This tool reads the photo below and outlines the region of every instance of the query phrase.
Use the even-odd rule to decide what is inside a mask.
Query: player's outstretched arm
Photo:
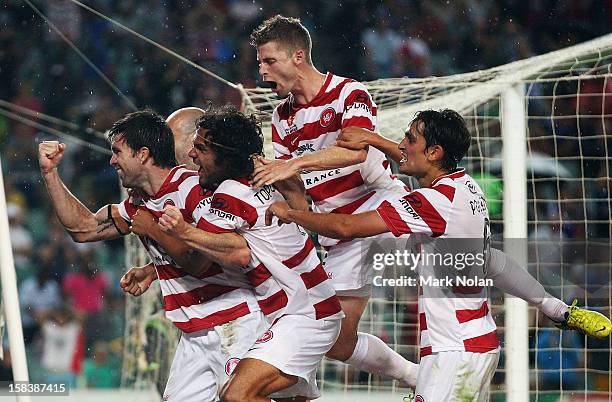
[[[64,184],[59,175],[57,168],[65,152],[66,145],[57,141],[45,141],[39,144],[39,152],[38,156],[41,173],[46,185],[53,207],[61,223],[76,242],[89,242],[115,238],[122,234],[127,234],[127,226],[121,218],[117,219],[119,215],[117,205],[105,206],[94,214],[73,195]],[[125,231],[119,231],[121,225],[125,225]]]
[[[236,233],[225,233],[217,234],[206,232],[190,225],[184,221],[183,217],[179,209],[171,205],[164,207],[164,213],[159,219],[158,224],[161,230],[165,233],[178,239],[183,242],[189,247],[199,251],[212,260],[223,265],[238,265],[243,266],[249,264],[251,257],[250,250],[244,238]]]
[[[366,129],[353,126],[349,126],[342,130],[341,134],[337,141],[337,146],[353,150],[358,150],[367,149],[369,145],[378,149],[388,157],[399,163],[402,159],[402,155],[398,147],[398,143],[388,139],[377,133]]]
[[[128,293],[134,296],[139,296],[148,290],[151,284],[157,277],[154,265],[151,263],[142,267],[132,267],[124,274],[120,281],[120,286],[124,292]]]
[[[301,226],[306,229],[327,237],[338,239],[360,238],[369,237],[390,231],[383,220],[377,212],[373,211],[352,215],[328,213],[317,213],[292,209],[284,202],[274,202],[266,212],[266,223],[271,224],[273,215],[279,219],[279,224],[293,222]]]
[[[211,260],[202,254],[194,250],[185,243],[177,238],[169,235],[163,232],[154,216],[149,212],[145,210],[138,210],[131,220],[131,231],[136,234],[149,237],[157,242],[175,262],[177,262],[185,271],[194,276],[198,276],[208,270],[212,264]]]
[[[367,150],[354,150],[333,146],[328,148],[324,149],[295,158],[287,160],[279,160],[272,164],[264,165],[257,167],[254,172],[252,182],[255,187],[261,187],[265,185],[272,185],[278,181],[287,179],[297,174],[301,171],[315,171],[326,170],[350,166],[364,162],[367,156]]]

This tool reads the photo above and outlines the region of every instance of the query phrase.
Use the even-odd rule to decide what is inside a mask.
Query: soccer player
[[[407,235],[424,235],[442,239],[461,238],[483,238],[488,221],[488,217],[484,195],[476,182],[461,169],[456,166],[466,153],[470,143],[470,135],[462,118],[455,111],[445,110],[439,112],[429,110],[417,113],[398,149],[402,154],[400,171],[418,179],[422,188],[398,197],[392,194],[374,211],[354,215],[322,214],[290,209],[285,202],[274,203],[268,213],[268,219],[275,215],[281,222],[296,223],[308,229],[333,238],[367,237],[390,231],[396,236]],[[488,400],[489,384],[497,363],[499,350],[494,323],[487,307],[486,288],[475,294],[465,295],[459,291],[452,297],[431,297],[434,292],[430,286],[424,286],[419,301],[419,319],[421,330],[421,359],[415,392],[417,399],[428,401]],[[487,277],[514,280],[514,291],[519,291],[523,285],[532,291],[528,296],[531,300],[550,298],[540,285],[515,263],[498,250],[491,250]],[[600,314],[571,306],[562,325],[602,338],[610,334],[612,326],[607,318]],[[471,208],[470,203],[476,202],[481,208]],[[361,140],[369,142],[363,134]]]
[[[312,201],[314,211],[349,214],[372,210],[381,202],[381,191],[404,192],[403,184],[391,176],[388,162],[382,152],[374,148],[367,150],[351,150],[333,145],[342,130],[352,126],[376,130],[376,106],[364,85],[354,80],[329,73],[323,74],[314,67],[311,57],[311,39],[308,30],[296,19],[278,15],[265,21],[251,35],[252,44],[256,47],[261,76],[284,101],[274,110],[272,120],[272,138],[276,161],[265,164],[254,171],[253,182],[254,186],[275,185],[299,175]],[[345,315],[339,339],[327,356],[347,363],[363,371],[382,374],[414,387],[418,366],[403,358],[378,338],[369,334],[357,332],[358,324],[370,297],[373,273],[371,269],[361,266],[360,259],[363,243],[360,239],[346,238],[340,241],[319,235],[319,243],[327,249],[324,266],[338,295]]]
[[[167,317],[182,333],[163,398],[169,401],[199,400],[206,401],[217,401],[220,388],[228,378],[236,363],[268,327],[261,313],[250,284],[239,267],[250,260],[250,252],[243,238],[233,233],[215,235],[217,242],[210,245],[205,258],[161,231],[153,217],[160,217],[165,205],[175,205],[190,223],[201,218],[197,213],[207,205],[212,194],[199,187],[197,173],[176,165],[173,135],[162,117],[150,111],[142,111],[129,114],[114,124],[108,133],[113,153],[110,163],[116,169],[123,186],[135,190],[140,196],[129,197],[119,204],[107,205],[94,214],[69,192],[56,171],[67,147],[55,141],[40,143],[39,148],[39,164],[54,208],[61,222],[76,242],[88,242],[114,238],[132,231],[145,235],[140,236],[154,264],[130,270],[122,280],[123,289],[135,295],[143,293],[152,280],[151,268],[155,270],[159,278]]]
[[[254,117],[248,117],[231,107],[211,109],[200,119],[190,155],[198,167],[199,181],[202,188],[215,188],[208,213],[204,215],[207,223],[194,228],[185,222],[181,213],[174,206],[167,206],[159,221],[160,228],[175,237],[186,242],[188,246],[205,253],[213,239],[200,229],[218,233],[238,233],[244,237],[251,251],[251,261],[244,267],[254,288],[261,309],[272,324],[266,336],[259,340],[239,363],[221,395],[221,401],[265,401],[297,395],[313,399],[319,396],[316,380],[316,373],[321,360],[336,341],[344,315],[337,297],[319,260],[313,243],[305,232],[296,225],[268,226],[265,222],[265,212],[272,203],[284,199],[271,185],[258,188],[250,186],[248,180],[254,169],[253,155],[260,155],[264,149],[261,128]]]

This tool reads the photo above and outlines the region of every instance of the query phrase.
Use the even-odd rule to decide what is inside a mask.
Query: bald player
[[[184,165],[191,170],[198,170],[198,168],[188,156],[189,151],[193,145],[193,135],[196,129],[196,121],[204,114],[204,110],[196,107],[186,107],[177,110],[170,115],[166,120],[167,123],[174,135],[175,147],[175,154],[178,164]]]

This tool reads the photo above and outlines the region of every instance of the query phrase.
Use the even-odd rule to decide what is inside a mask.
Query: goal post
[[[0,157],[0,239],[4,239],[0,244],[0,263],[2,294],[2,300],[5,308],[0,314],[5,314],[9,339],[9,343],[14,381],[29,381],[26,357],[18,295],[15,269],[12,249],[11,245],[5,193],[4,192],[4,182],[2,170],[2,163]],[[30,402],[30,397],[26,395],[20,395],[16,397],[18,402]]]
[[[504,182],[503,203],[504,240],[513,239],[517,241],[504,241],[504,250],[522,265],[526,267],[528,262],[527,249],[527,181],[526,170],[517,167],[526,166],[527,147],[526,108],[524,84],[520,83],[512,86],[501,93],[501,134],[503,143],[502,174]],[[505,327],[506,376],[507,402],[529,402],[528,315],[527,303],[519,298],[511,297],[505,297],[504,303],[505,313],[505,321],[514,323]]]

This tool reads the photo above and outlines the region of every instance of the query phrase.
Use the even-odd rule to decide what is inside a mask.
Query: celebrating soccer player
[[[163,400],[172,401],[200,400],[210,402],[218,401],[220,389],[228,378],[236,363],[268,328],[252,291],[252,287],[240,267],[250,261],[250,252],[243,238],[232,232],[214,236],[219,240],[206,250],[209,258],[192,251],[181,242],[163,233],[155,222],[167,205],[174,205],[191,222],[197,221],[203,225],[200,212],[211,200],[212,192],[203,190],[199,185],[197,173],[176,165],[173,134],[161,116],[149,111],[142,111],[129,114],[114,124],[109,133],[113,153],[110,163],[116,169],[123,186],[135,190],[133,195],[119,204],[107,205],[94,214],[69,192],[60,179],[57,169],[67,147],[55,141],[40,143],[39,148],[39,164],[54,208],[61,222],[76,242],[86,242],[110,239],[133,232],[139,235],[153,262],[144,267],[130,269],[121,280],[123,290],[138,296],[146,291],[153,280],[159,277],[166,316],[183,333],[172,364]],[[175,113],[170,120],[178,139],[196,130],[194,116],[204,111],[188,110]]]
[[[335,342],[338,336],[343,315],[339,301],[317,256],[313,242],[297,225],[269,226],[265,224],[265,212],[272,203],[284,199],[271,185],[258,188],[250,186],[248,180],[254,169],[254,156],[263,153],[263,141],[261,128],[254,117],[248,117],[231,107],[208,110],[199,121],[190,155],[198,168],[199,180],[201,187],[215,189],[210,205],[202,209],[203,219],[196,228],[186,223],[181,213],[174,206],[166,206],[158,224],[163,230],[206,254],[217,239],[202,230],[222,234],[237,233],[245,238],[251,252],[251,260],[244,268],[253,287],[259,304],[271,325],[267,335],[258,340],[237,366],[221,395],[221,401],[265,401],[297,395],[314,399],[319,396],[316,380],[316,373],[320,362]]]
[[[268,218],[275,216],[282,222],[292,222],[323,235],[339,239],[374,236],[381,233],[390,232],[396,236],[407,235],[424,235],[441,239],[464,238],[483,239],[488,223],[488,213],[485,202],[482,208],[472,208],[473,201],[484,200],[484,195],[476,182],[457,165],[469,148],[470,135],[461,116],[452,110],[435,111],[430,110],[417,113],[398,148],[401,154],[400,171],[418,179],[422,188],[401,196],[390,194],[375,211],[352,215],[322,214],[290,209],[285,202],[274,203],[268,213]],[[488,401],[489,384],[497,364],[499,350],[495,327],[487,305],[486,287],[468,295],[459,290],[451,297],[436,297],[432,286],[423,286],[419,302],[419,320],[421,327],[421,359],[416,389],[417,400],[436,401],[467,400]],[[576,329],[599,338],[603,338],[611,334],[612,326],[606,317],[596,312],[566,306],[546,293],[541,285],[513,261],[497,250],[491,250],[490,261],[482,267],[482,274],[494,279],[495,285],[536,305],[565,328]],[[362,132],[357,142],[382,144],[377,134]]]
[[[333,145],[342,130],[353,127],[375,130],[377,109],[364,85],[354,80],[329,73],[323,74],[314,67],[311,57],[311,40],[309,32],[297,19],[277,16],[263,22],[251,35],[252,43],[256,48],[262,79],[281,97],[286,99],[273,111],[272,126],[272,137],[276,160],[257,168],[254,173],[253,182],[255,186],[263,186],[294,178],[299,174],[308,194],[312,197],[314,211],[349,214],[372,210],[380,203],[382,190],[404,192],[403,184],[392,177],[385,155],[377,149],[363,150],[351,150]],[[363,371],[382,374],[414,387],[417,373],[417,366],[403,358],[378,338],[369,334],[357,332],[358,324],[370,297],[373,272],[359,262],[363,244],[361,239],[345,238],[340,241],[319,235],[319,241],[327,250],[324,266],[339,297],[345,316],[338,341],[330,351],[328,357],[346,362]]]

